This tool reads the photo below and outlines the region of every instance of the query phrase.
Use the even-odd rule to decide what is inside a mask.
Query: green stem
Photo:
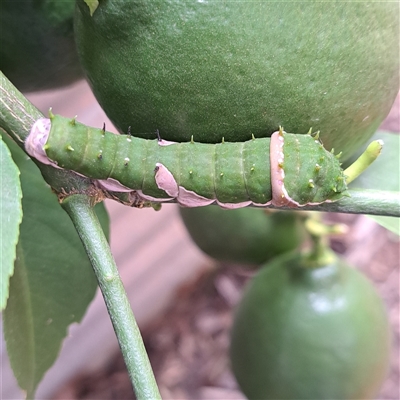
[[[69,215],[81,239],[92,264],[95,273],[107,307],[125,362],[137,399],[161,399],[160,395],[143,342],[115,263],[108,244],[92,206],[90,197],[83,195],[71,195],[62,202],[62,206]]]
[[[42,113],[27,100],[11,83],[0,70],[0,127],[4,129],[16,142],[21,147],[24,149],[24,141],[28,135],[33,124],[36,120],[43,117]]]
[[[400,217],[400,192],[362,189],[353,189],[349,191],[350,197],[345,197],[336,202],[330,203],[325,203],[318,205],[313,205],[301,207],[301,210],[307,210],[327,212],[332,212],[356,214],[361,214],[387,216]]]

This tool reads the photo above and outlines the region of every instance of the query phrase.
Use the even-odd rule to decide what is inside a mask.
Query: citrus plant
[[[79,135],[77,147],[63,141],[58,149],[48,137],[61,117],[46,119],[1,73],[0,126],[8,135],[0,143],[2,170],[2,225],[8,234],[2,236],[2,276],[0,297],[9,356],[19,384],[32,399],[38,384],[55,359],[69,324],[81,318],[94,293],[96,277],[110,315],[138,399],[160,398],[148,358],[102,229],[92,206],[107,197],[132,206],[159,208],[160,199],[191,206],[217,202],[228,208],[250,205],[240,198],[247,195],[249,175],[258,195],[266,197],[264,203],[249,199],[253,205],[400,217],[399,185],[390,181],[396,175],[379,172],[378,184],[346,187],[381,152],[381,141],[373,142],[359,160],[343,171],[340,164],[366,143],[386,115],[399,88],[398,59],[399,4],[387,2],[260,2],[256,3],[177,0],[77,0],[74,13],[74,36],[80,63],[77,67],[71,36],[72,3],[47,0],[19,2],[1,0],[1,69],[22,90],[42,89],[66,83],[79,76],[80,64],[100,104],[119,130],[128,135],[115,139],[104,129],[93,130],[74,121],[65,122],[65,141],[74,130],[94,134],[88,143]],[[383,375],[387,346],[384,318],[380,316],[380,304],[365,281],[335,258],[326,268],[303,269],[303,258],[298,255],[276,259],[268,270],[284,289],[282,300],[298,298],[314,329],[325,332],[312,308],[305,298],[315,283],[318,295],[350,300],[342,314],[326,315],[329,326],[344,322],[349,324],[343,366],[354,371],[354,379],[342,390],[327,392],[334,396],[368,395],[375,391]],[[307,354],[300,354],[308,365],[307,374],[314,370],[331,389],[342,377],[332,359],[333,350],[327,347],[327,362],[311,364]],[[299,398],[311,394],[301,385],[287,383],[298,392],[281,391],[287,377],[280,369],[276,386],[270,385],[272,396],[281,393]],[[303,202],[290,196],[294,193],[301,197],[318,187],[327,194],[319,204],[310,197]],[[374,310],[375,331],[361,333],[365,325],[363,306]],[[189,156],[178,155],[170,172],[165,158],[156,161],[157,154],[170,154],[184,148]],[[257,394],[247,389],[246,373],[238,373],[238,379],[248,396],[269,395],[262,383]],[[364,369],[347,355],[360,355],[356,339],[371,347],[363,353]],[[294,336],[297,318],[284,325],[284,317],[273,312],[278,324]],[[288,238],[283,213],[269,219],[279,231]],[[346,280],[332,286],[318,275],[327,271]],[[396,159],[383,155],[384,171],[396,171]],[[133,168],[141,186],[132,185],[126,172]],[[269,370],[261,351],[252,362]],[[305,153],[295,144],[306,140],[314,142]],[[249,150],[253,145],[266,148],[236,156],[245,147]],[[336,164],[334,176],[329,175],[326,158]],[[212,167],[213,171],[191,181],[191,176]],[[66,222],[54,192],[73,223]],[[243,354],[232,354],[239,372]],[[300,285],[290,282],[291,264]],[[64,163],[79,154],[71,168],[63,168]],[[262,260],[255,250],[246,259]],[[261,237],[254,226],[245,231]],[[361,321],[357,317],[354,304],[359,304]],[[117,179],[108,179],[116,166]],[[292,137],[291,145],[284,145],[285,137]],[[287,353],[271,352],[276,359]],[[263,347],[262,336],[253,341]],[[369,390],[362,384],[371,377]],[[200,149],[195,158],[190,155],[193,149]],[[321,394],[316,383],[309,387]],[[306,331],[302,331],[298,339],[306,339]],[[297,179],[302,182],[301,190],[295,186]],[[312,128],[314,133],[298,139]],[[249,157],[255,159],[245,170]],[[148,184],[156,194],[147,193]],[[293,171],[296,177],[284,180]],[[196,171],[188,165],[196,161]],[[32,156],[28,161],[22,149]],[[80,237],[83,247],[74,242]],[[221,160],[225,171],[218,170]],[[150,158],[156,165],[144,163]],[[200,153],[207,148],[207,158]],[[254,211],[243,209],[243,215]],[[58,237],[52,231],[63,231]],[[251,216],[243,218],[250,224]]]

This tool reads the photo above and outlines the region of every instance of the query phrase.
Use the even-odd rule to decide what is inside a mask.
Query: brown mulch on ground
[[[226,400],[245,399],[238,389],[230,370],[227,353],[229,342],[229,332],[232,321],[232,310],[240,299],[242,287],[253,273],[247,269],[231,266],[222,266],[204,274],[188,285],[180,289],[168,310],[143,331],[143,335],[161,392],[164,399],[222,399]],[[391,234],[367,217],[338,214],[329,214],[334,221],[348,224],[349,232],[345,235],[333,239],[331,244],[334,250],[343,255],[347,260],[365,273],[374,283],[387,306],[393,333],[393,352],[390,372],[378,398],[394,400],[399,399],[399,270],[400,248],[399,238]],[[121,400],[134,398],[130,382],[121,356],[117,354],[104,369],[93,375],[79,377],[62,390],[54,399],[110,399]]]

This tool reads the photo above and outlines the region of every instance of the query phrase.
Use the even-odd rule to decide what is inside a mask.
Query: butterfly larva
[[[253,139],[245,142],[208,144],[194,142],[176,143],[159,140],[147,140],[126,135],[117,135],[101,129],[90,128],[76,121],[52,115],[50,119],[39,119],[33,126],[25,144],[28,153],[42,162],[73,171],[95,180],[107,190],[116,192],[135,191],[141,198],[155,202],[175,200],[183,206],[194,207],[216,203],[225,208],[237,208],[252,205],[262,206],[272,204],[276,206],[296,207],[335,201],[347,195],[345,177],[337,156],[325,149],[318,139],[310,134],[302,135],[286,133],[282,129],[268,138]]]

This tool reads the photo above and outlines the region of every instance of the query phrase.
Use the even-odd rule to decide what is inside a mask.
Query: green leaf
[[[22,204],[24,213],[17,250],[14,275],[10,281],[10,294],[6,309],[3,314],[4,322],[4,333],[11,365],[20,387],[27,392],[27,398],[33,398],[37,386],[45,373],[55,361],[70,324],[81,320],[96,291],[97,284],[88,259],[78,236],[67,214],[62,210],[55,195],[44,181],[37,167],[15,144],[10,143],[13,156],[20,169],[23,194]],[[101,220],[104,230],[108,222],[104,207],[100,205]]]
[[[0,186],[0,255],[1,262],[0,281],[0,311],[5,308],[9,292],[9,280],[13,273],[14,269],[14,262],[16,255],[16,247],[18,240],[19,232],[19,228],[22,218],[22,210],[21,203],[22,193],[19,178],[19,171],[12,158],[7,146],[5,145],[0,136],[0,163],[1,167]]]
[[[376,161],[349,186],[352,188],[357,188],[383,190],[400,192],[400,134],[381,131],[377,131],[370,141],[380,139],[384,141],[384,146],[381,154]],[[368,216],[386,228],[399,235],[400,235],[400,219],[394,217]]]
[[[97,0],[84,0],[84,1],[87,5],[89,8],[90,12],[90,16],[93,16],[93,14],[97,8],[99,4],[99,1]]]

